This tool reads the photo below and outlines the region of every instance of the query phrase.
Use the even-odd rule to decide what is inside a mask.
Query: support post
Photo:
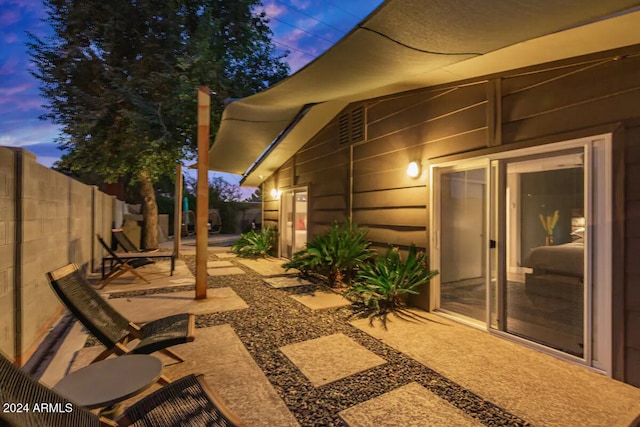
[[[207,265],[208,245],[208,214],[209,200],[208,177],[209,155],[210,113],[210,92],[209,88],[201,86],[198,90],[198,158],[197,167],[198,171],[197,192],[196,231],[196,288],[195,299],[205,299],[207,296],[207,273],[206,269]]]
[[[176,165],[175,180],[175,185],[174,216],[174,256],[179,259],[180,253],[182,222],[182,190],[183,184],[182,167],[181,163]]]

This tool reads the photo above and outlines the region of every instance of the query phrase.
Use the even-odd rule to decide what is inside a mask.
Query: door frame
[[[504,291],[506,276],[505,242],[506,236],[504,163],[508,160],[532,155],[547,154],[578,148],[584,148],[585,182],[585,193],[590,195],[586,200],[585,210],[591,213],[587,215],[585,248],[584,307],[584,357],[580,358],[538,343],[510,334],[504,330],[491,328],[491,250],[486,251],[486,288],[487,318],[485,324],[445,313],[440,313],[457,321],[486,330],[492,334],[584,366],[610,376],[612,375],[613,338],[612,321],[613,300],[612,265],[613,209],[612,133],[607,133],[581,138],[499,152],[476,157],[430,164],[430,180],[431,184],[430,201],[433,210],[430,216],[430,249],[434,268],[440,269],[440,189],[439,174],[447,171],[475,169],[486,165],[487,170],[486,225],[485,242],[488,248],[491,239],[498,240],[496,274],[499,295],[496,314],[500,322],[500,328],[504,328],[505,304]],[[430,310],[438,310],[440,301],[440,281],[437,276],[430,283]],[[595,327],[594,321],[598,322],[599,335],[595,344],[593,334]],[[600,346],[597,356],[593,351],[594,345]],[[592,283],[605,283],[596,289]],[[598,319],[594,319],[594,313],[597,309]]]
[[[285,254],[283,249],[283,234],[285,222],[283,219],[284,211],[283,207],[284,203],[284,197],[291,194],[294,195],[292,202],[292,220],[291,231],[292,241],[290,242],[292,246],[292,254],[295,253],[295,213],[296,215],[295,206],[296,202],[295,197],[295,192],[305,192],[307,195],[307,230],[307,242],[308,240],[309,208],[309,186],[301,186],[283,188],[281,193],[278,220],[279,237],[278,238],[278,257],[288,258],[288,254]]]
[[[430,244],[431,250],[431,261],[433,268],[439,271],[441,270],[441,211],[442,207],[440,197],[440,177],[443,173],[481,169],[485,169],[486,186],[485,203],[485,217],[489,219],[488,200],[490,196],[489,179],[490,167],[490,162],[488,158],[473,158],[467,160],[450,162],[438,164],[432,164],[430,168],[430,182],[432,182],[431,201],[431,205],[433,210],[430,219],[431,240]],[[440,307],[441,295],[441,275],[439,274],[430,280],[430,310],[436,310],[471,326],[483,328],[486,324],[487,319],[483,322],[467,317],[458,316]],[[485,249],[489,244],[489,220],[484,223]],[[485,254],[484,266],[485,276],[490,272],[486,254],[490,251],[486,251]]]

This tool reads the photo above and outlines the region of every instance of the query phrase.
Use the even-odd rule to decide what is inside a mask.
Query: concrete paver
[[[133,297],[108,299],[108,302],[118,311],[131,321],[137,323],[143,323],[174,314],[187,313],[200,314],[243,309],[249,307],[230,287],[207,289],[207,299],[194,300],[195,290],[189,291],[145,295]]]
[[[414,382],[340,412],[341,418],[351,427],[373,427],[420,426],[455,427],[479,427],[483,424],[442,399],[417,383]]]
[[[159,353],[152,354],[164,362],[164,374],[172,380],[194,372],[202,374],[210,388],[219,395],[232,412],[248,426],[263,427],[293,427],[300,426],[265,375],[255,362],[230,325],[221,325],[205,328],[197,329],[194,342],[171,347],[175,352],[186,360],[179,364]],[[103,350],[102,346],[81,349],[73,364],[72,371],[88,365],[93,358]],[[158,389],[160,387],[156,385],[122,404],[127,407],[144,396]]]
[[[237,267],[219,267],[215,268],[208,268],[206,273],[210,276],[236,275],[237,274],[246,274],[246,272],[241,269]]]
[[[231,267],[235,265],[229,261],[208,261],[207,264],[207,268],[229,267]]]
[[[318,387],[366,370],[385,363],[386,361],[343,334],[335,334],[329,336],[293,344],[279,348],[300,370],[314,386]]]
[[[282,259],[276,258],[242,259],[238,258],[238,262],[264,276],[272,276],[293,275],[297,274],[297,270],[289,270],[288,272],[281,266],[287,261]]]
[[[554,426],[626,426],[633,415],[640,413],[640,389],[609,378],[581,367],[459,323],[454,322],[437,315],[410,309],[411,318],[391,315],[385,328],[379,325],[370,326],[368,319],[353,321],[353,325],[489,401],[535,425]]]
[[[309,295],[291,295],[291,298],[314,310],[340,307],[350,305],[351,303],[348,299],[334,292],[321,291],[317,291]]]
[[[230,253],[225,252],[221,253],[216,253],[216,256],[220,259],[226,259],[233,258],[237,258],[237,255],[233,253]]]
[[[313,285],[313,283],[305,279],[303,279],[297,276],[286,276],[282,277],[274,277],[264,278],[263,281],[275,288],[281,288],[302,286]]]

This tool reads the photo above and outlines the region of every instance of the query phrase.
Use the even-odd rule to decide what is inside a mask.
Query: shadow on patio
[[[172,380],[190,373],[203,373],[207,382],[237,416],[251,426],[339,425],[362,426],[404,425],[437,426],[518,425],[571,426],[627,426],[640,411],[640,390],[575,365],[433,314],[411,310],[402,316],[390,315],[385,330],[377,320],[371,327],[369,319],[359,317],[345,300],[324,287],[298,278],[279,269],[280,261],[274,259],[257,261],[236,259],[225,247],[209,247],[209,281],[208,300],[193,301],[195,257],[188,252],[178,262],[174,277],[164,274],[164,264],[144,267],[152,284],[113,282],[104,289],[112,305],[133,321],[142,322],[179,312],[196,313],[196,340],[172,348],[186,360],[182,364],[160,356],[165,366],[164,373]],[[65,374],[87,365],[102,349],[76,324],[42,379],[45,384],[53,385]],[[125,406],[160,387],[156,385],[126,402]]]

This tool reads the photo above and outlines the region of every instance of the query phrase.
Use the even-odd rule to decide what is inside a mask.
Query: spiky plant
[[[404,260],[397,247],[390,247],[385,254],[377,257],[371,262],[363,265],[359,270],[352,286],[347,292],[347,296],[363,302],[367,306],[377,311],[392,311],[404,305],[407,294],[418,294],[416,288],[427,282],[439,272],[432,270],[428,270],[426,253],[417,251],[415,244],[411,244]]]
[[[282,266],[286,269],[298,269],[304,274],[316,274],[324,277],[328,285],[335,287],[342,285],[344,281],[350,284],[354,270],[374,255],[374,251],[369,248],[370,242],[366,240],[367,230],[347,221],[341,224],[334,222],[330,230],[316,237],[307,243],[306,248],[294,254],[292,260]]]
[[[231,248],[234,253],[241,257],[265,257],[269,255],[273,255],[273,250],[277,240],[278,232],[272,227],[266,227],[259,231],[253,230],[249,232],[241,234],[240,239],[233,244]]]

